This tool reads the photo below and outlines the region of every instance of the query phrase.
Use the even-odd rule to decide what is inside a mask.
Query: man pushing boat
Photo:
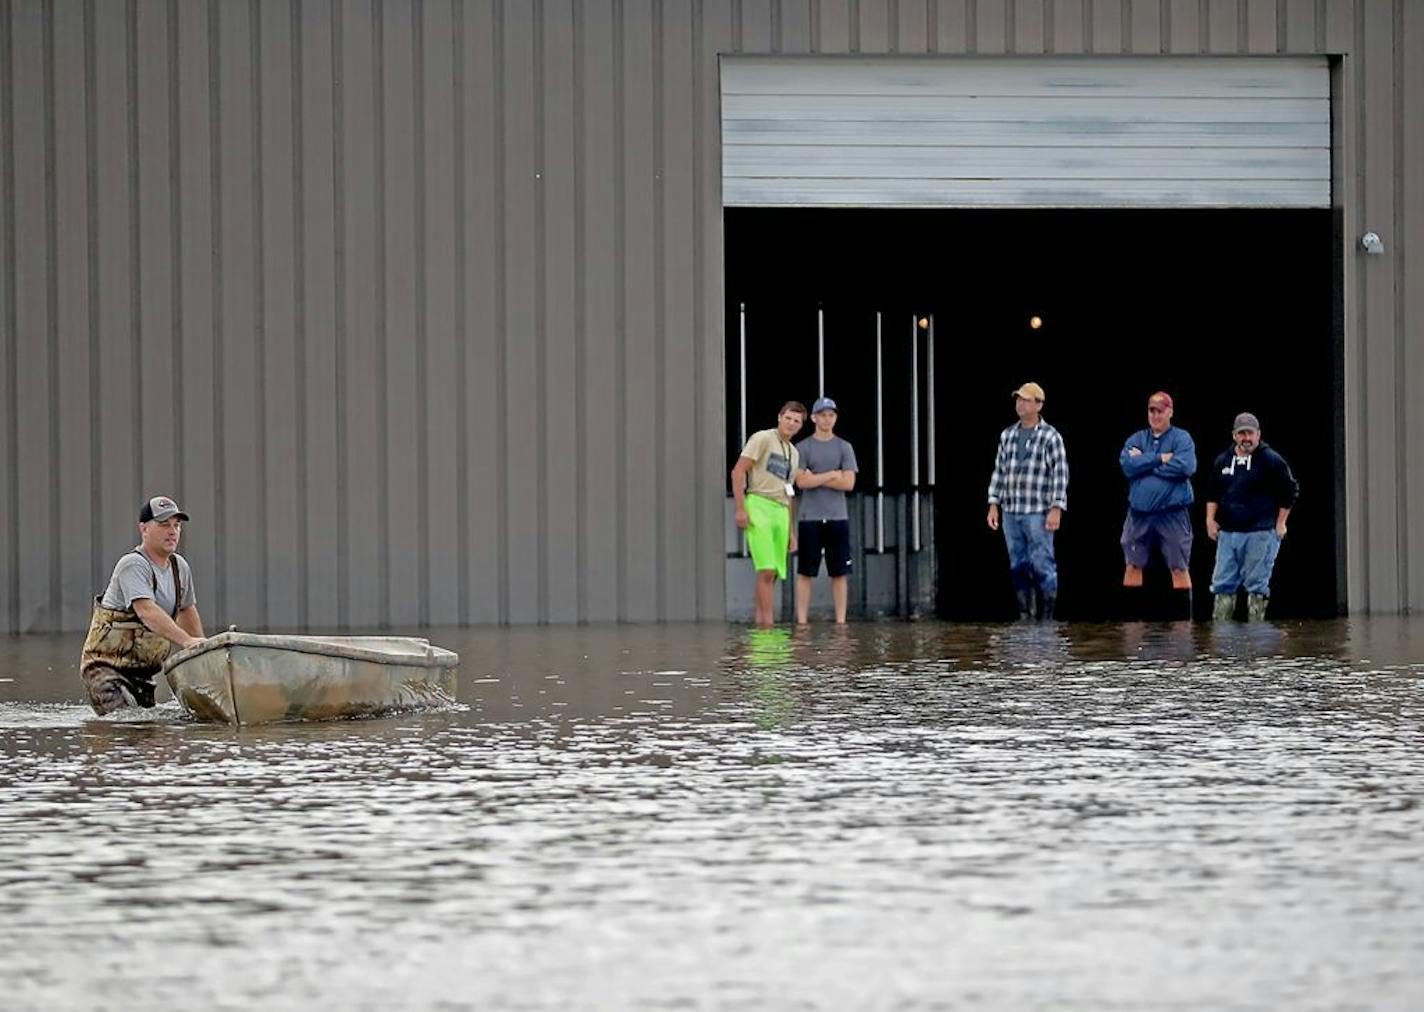
[[[177,552],[183,523],[189,519],[172,498],[160,495],[147,500],[141,508],[138,523],[140,544],[118,560],[105,593],[97,598],[81,658],[81,675],[91,707],[101,715],[126,706],[154,707],[155,680],[173,646],[185,648],[205,639],[189,565]]]

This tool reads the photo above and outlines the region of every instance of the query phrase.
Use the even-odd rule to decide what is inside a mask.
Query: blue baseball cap
[[[836,403],[834,400],[828,397],[821,397],[815,401],[811,413],[816,414],[825,410],[838,411]]]

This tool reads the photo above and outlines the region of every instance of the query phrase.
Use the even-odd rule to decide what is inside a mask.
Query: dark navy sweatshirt
[[[1298,497],[1299,485],[1284,458],[1262,441],[1252,454],[1244,458],[1237,457],[1234,446],[1216,457],[1208,484],[1207,501],[1217,503],[1216,520],[1224,531],[1248,532],[1272,529],[1275,525],[1279,509],[1293,507]]]

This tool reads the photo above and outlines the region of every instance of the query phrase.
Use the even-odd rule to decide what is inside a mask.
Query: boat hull
[[[352,718],[452,703],[456,692],[458,655],[421,639],[396,637],[317,637],[269,636],[229,631],[172,656],[165,665],[166,676],[177,701],[196,719],[239,726],[283,721]]]

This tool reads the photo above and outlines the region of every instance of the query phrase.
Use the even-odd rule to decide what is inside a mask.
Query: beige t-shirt
[[[782,439],[776,428],[757,431],[749,439],[740,456],[752,459],[755,463],[748,475],[747,491],[773,500],[788,506],[790,501],[785,489],[786,483],[792,482],[799,467],[799,451],[788,441]]]

